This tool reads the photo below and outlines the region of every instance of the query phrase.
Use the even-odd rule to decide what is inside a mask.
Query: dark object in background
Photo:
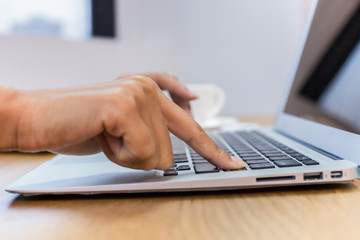
[[[92,4],[91,8],[92,6],[91,12],[92,10],[92,36],[101,37],[115,38],[116,36],[116,18],[115,16],[116,12],[115,8],[116,8],[115,0],[92,0],[91,2]]]

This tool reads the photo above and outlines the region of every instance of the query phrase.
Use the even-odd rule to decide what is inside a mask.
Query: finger
[[[161,99],[160,101],[163,114],[167,122],[167,124],[171,132],[184,141],[197,152],[203,157],[215,165],[223,169],[237,169],[245,167],[246,165],[241,159],[231,156],[225,151],[217,147],[217,146],[199,125],[187,114],[176,105],[163,95],[158,95]]]

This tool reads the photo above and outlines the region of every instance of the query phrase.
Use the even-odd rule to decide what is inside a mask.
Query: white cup
[[[205,124],[209,120],[219,114],[224,105],[225,101],[225,94],[223,90],[219,87],[213,84],[188,84],[187,87],[191,92],[199,97],[195,100],[191,101],[191,106],[193,115],[195,120],[201,125]]]

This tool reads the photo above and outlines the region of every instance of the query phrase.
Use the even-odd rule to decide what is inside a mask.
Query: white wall
[[[21,88],[44,88],[105,81],[113,79],[122,72],[163,71],[178,75],[183,83],[198,83],[213,82],[224,88],[229,96],[223,113],[239,115],[261,115],[272,114],[276,112],[301,32],[308,4],[306,0],[195,0],[123,0],[118,2],[118,18],[119,39],[115,41],[99,40],[99,39],[86,42],[68,42],[61,40],[30,37],[0,37],[0,84]]]

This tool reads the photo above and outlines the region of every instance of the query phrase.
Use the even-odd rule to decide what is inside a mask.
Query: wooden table
[[[289,187],[272,189],[228,191],[200,193],[152,194],[84,196],[46,197],[34,197],[26,198],[0,190],[0,239],[128,239],[287,239],[360,239],[360,181],[356,181],[347,185],[333,186]],[[27,172],[54,156],[46,153],[36,154],[2,153],[0,157],[0,185],[1,189]],[[273,118],[257,118],[258,122],[269,123],[273,122]]]

